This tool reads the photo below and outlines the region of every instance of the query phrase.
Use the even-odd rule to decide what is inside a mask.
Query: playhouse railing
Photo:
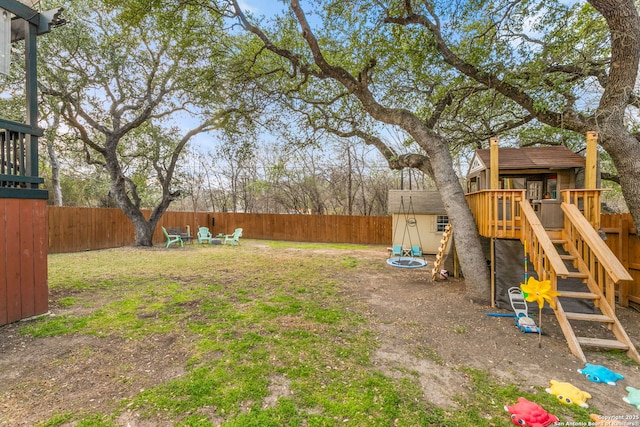
[[[600,218],[601,212],[600,205],[601,193],[603,189],[572,189],[560,191],[564,202],[577,206],[577,207],[595,230],[599,230],[600,226]]]
[[[467,201],[478,227],[479,235],[486,237],[520,239],[521,215],[520,202],[525,199],[525,190],[482,190],[477,192],[466,194]]]

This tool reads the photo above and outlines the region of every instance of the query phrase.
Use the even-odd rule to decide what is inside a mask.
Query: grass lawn
[[[36,352],[39,340],[89,339],[108,343],[116,353],[109,363],[105,403],[94,406],[68,404],[53,412],[42,410],[38,426],[122,426],[124,417],[135,417],[136,425],[229,426],[513,426],[503,407],[521,396],[535,400],[556,416],[588,421],[588,410],[561,405],[542,390],[521,389],[518,385],[505,383],[484,371],[461,366],[455,369],[468,378],[467,387],[455,399],[455,407],[441,408],[427,400],[417,375],[389,375],[371,360],[379,344],[375,326],[367,314],[366,303],[349,298],[349,286],[354,277],[387,268],[382,261],[357,256],[358,245],[312,245],[244,240],[240,247],[188,245],[184,248],[121,249],[49,255],[49,283],[53,316],[19,326],[19,333],[31,338]],[[124,356],[152,342],[160,351],[151,360]],[[173,374],[145,375],[138,364],[145,362],[158,373],[169,359],[175,364]],[[97,353],[88,346],[83,355],[73,354],[89,365]],[[56,355],[58,364],[73,363]],[[435,354],[427,356],[444,364]],[[99,365],[93,375],[100,375]]]

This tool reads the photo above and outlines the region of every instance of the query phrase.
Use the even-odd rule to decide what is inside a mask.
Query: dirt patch
[[[542,318],[544,334],[539,348],[537,334],[524,334],[515,327],[512,318],[489,317],[485,314],[504,311],[470,302],[466,296],[463,280],[452,278],[433,282],[427,269],[408,270],[389,267],[378,273],[362,276],[358,279],[359,285],[353,288],[358,298],[367,303],[372,321],[380,334],[381,346],[377,354],[377,363],[397,372],[399,367],[412,369],[418,373],[426,399],[442,407],[455,406],[451,397],[464,390],[466,381],[459,367],[467,367],[485,370],[508,383],[518,384],[523,389],[533,391],[536,386],[548,388],[551,379],[570,383],[593,394],[588,403],[609,415],[635,414],[636,410],[622,400],[627,393],[624,388],[630,385],[637,388],[640,383],[640,367],[624,357],[612,358],[605,353],[585,351],[589,363],[605,365],[610,369],[623,375],[626,379],[617,387],[592,383],[576,371],[585,365],[571,354],[561,330],[553,314],[544,314]],[[617,307],[618,317],[638,348],[640,345],[640,313],[630,308]],[[428,258],[430,266],[433,260]]]
[[[431,282],[429,269],[398,269],[385,264],[386,254],[379,249],[350,251],[348,257],[379,262],[380,269],[356,269],[346,281],[345,294],[369,320],[380,343],[373,362],[390,377],[412,376],[418,380],[428,401],[443,408],[455,408],[454,396],[465,392],[468,381],[461,367],[487,370],[496,377],[532,391],[535,386],[547,387],[551,379],[570,382],[594,395],[589,402],[605,414],[618,415],[638,412],[621,400],[626,394],[624,386],[640,387],[640,371],[638,365],[629,363],[623,358],[610,358],[605,353],[587,352],[589,363],[603,364],[626,377],[621,386],[614,387],[591,383],[575,371],[584,364],[572,356],[553,315],[543,316],[545,334],[539,349],[537,335],[520,333],[514,326],[512,319],[485,316],[496,309],[472,303],[466,298],[463,281],[453,278],[443,281]],[[18,335],[17,324],[0,327],[0,426],[29,426],[60,413],[79,411],[110,413],[119,408],[120,402],[164,381],[184,375],[190,346],[186,337],[161,335],[143,341],[78,335],[36,339]],[[618,308],[619,318],[638,346],[640,314],[631,309]],[[269,387],[270,395],[262,404],[266,408],[274,404],[278,398],[292,394],[285,377],[273,377]],[[125,426],[162,426],[171,424],[158,419],[152,423],[141,421],[135,411],[124,410],[115,423]],[[293,320],[284,316],[280,321],[285,325]],[[63,312],[53,301],[54,311]],[[210,408],[211,416],[215,415],[215,408]],[[65,295],[53,295],[54,300]]]

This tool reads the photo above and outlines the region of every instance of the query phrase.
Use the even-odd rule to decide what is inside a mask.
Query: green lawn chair
[[[169,234],[165,228],[166,227],[162,227],[163,232],[167,240],[166,244],[166,248],[168,248],[171,244],[175,243],[179,243],[181,247],[184,247],[184,243],[180,235],[176,234]]]
[[[197,235],[197,239],[199,244],[206,242],[210,244],[212,243],[213,237],[211,233],[207,227],[199,227],[199,229]]]
[[[230,245],[239,245],[239,239],[242,235],[243,228],[236,228],[233,234],[225,235],[225,238],[223,244],[227,244],[228,241]]]

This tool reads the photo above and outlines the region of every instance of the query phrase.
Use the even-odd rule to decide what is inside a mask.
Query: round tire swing
[[[404,196],[401,196],[400,203],[405,222],[403,233],[402,244],[393,246],[391,256],[387,260],[387,264],[393,267],[400,268],[421,268],[427,266],[427,262],[424,258],[422,252],[422,246],[414,210],[411,196],[409,196],[409,205],[405,210],[404,200]],[[419,246],[413,246],[411,238],[411,233],[409,227],[415,227],[417,237],[418,237]],[[400,219],[400,214],[396,221],[394,232],[394,236],[396,236]],[[408,235],[409,245],[410,249],[406,250],[404,248],[405,239]]]

